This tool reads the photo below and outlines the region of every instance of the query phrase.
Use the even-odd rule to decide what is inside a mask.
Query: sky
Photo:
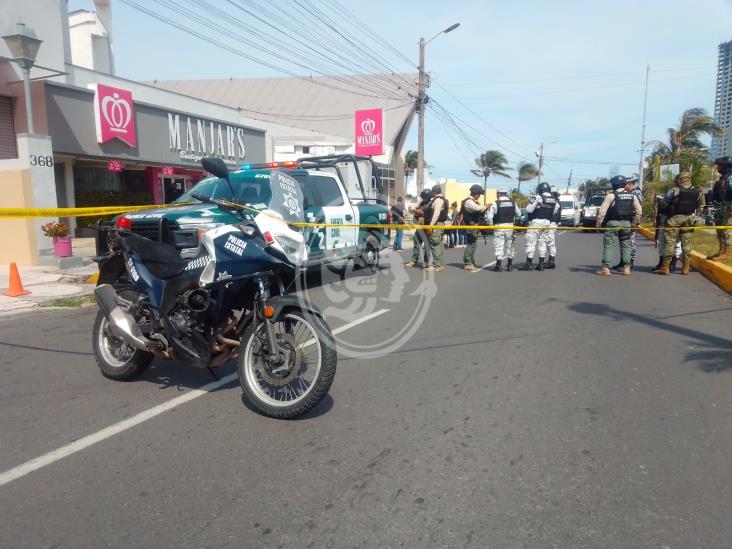
[[[638,170],[646,66],[650,64],[646,140],[665,139],[666,128],[676,124],[684,109],[701,106],[713,113],[716,78],[717,45],[732,38],[732,0],[554,0],[476,0],[338,1],[414,63],[393,54],[384,60],[396,71],[415,72],[420,35],[428,38],[457,21],[462,25],[451,33],[438,36],[427,46],[426,65],[433,82],[427,94],[460,121],[471,142],[467,143],[443,125],[432,109],[427,110],[424,153],[433,177],[450,177],[465,181],[477,180],[470,172],[478,155],[488,149],[501,150],[514,169],[520,161],[536,161],[535,151],[545,142],[545,179],[554,184],[565,184],[572,169],[574,186],[585,179],[606,176],[612,171],[628,175]],[[136,80],[283,76],[277,71],[241,58],[144,15],[117,0],[113,0],[116,74]],[[208,0],[234,16],[236,12],[227,0]],[[416,118],[405,148],[416,149]],[[92,1],[70,0],[69,9],[89,8]],[[263,3],[282,5],[299,0],[258,0]],[[144,6],[164,11],[151,0],[144,0]],[[488,182],[494,186],[512,183],[496,179]],[[186,0],[178,1],[182,14]],[[298,23],[297,13],[293,10],[293,23]],[[311,4],[333,0],[309,0]]]

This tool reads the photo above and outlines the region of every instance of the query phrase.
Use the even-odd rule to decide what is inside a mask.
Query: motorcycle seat
[[[133,234],[125,235],[125,240],[128,246],[139,255],[140,259],[146,268],[155,276],[162,279],[167,279],[172,278],[182,273],[187,265],[187,261],[181,258],[177,250],[172,246],[163,242],[150,240],[150,239]]]

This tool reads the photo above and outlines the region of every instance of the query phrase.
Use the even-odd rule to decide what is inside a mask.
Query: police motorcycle
[[[95,295],[100,309],[93,327],[93,351],[102,374],[114,380],[129,381],[141,375],[155,357],[173,360],[208,369],[216,377],[215,368],[236,357],[238,376],[245,400],[262,415],[284,419],[297,417],[317,405],[327,394],[335,376],[337,357],[332,333],[316,306],[298,297],[286,294],[284,281],[292,279],[307,262],[307,249],[301,229],[290,224],[303,221],[303,194],[297,181],[281,171],[272,171],[269,175],[270,198],[255,209],[198,195],[193,198],[232,212],[241,219],[241,223],[214,228],[203,233],[196,258],[183,260],[171,245],[134,234],[125,229],[124,217],[118,219],[115,227],[106,229],[109,246],[108,255],[98,258],[100,273]],[[205,170],[231,185],[227,168],[221,159],[203,158],[202,163]]]

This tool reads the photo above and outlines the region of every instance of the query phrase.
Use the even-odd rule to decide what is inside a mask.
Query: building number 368
[[[30,154],[30,165],[32,166],[49,167],[53,167],[54,161],[52,156],[43,156]]]

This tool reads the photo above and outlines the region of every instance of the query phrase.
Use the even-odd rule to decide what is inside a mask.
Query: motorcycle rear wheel
[[[132,381],[141,375],[153,360],[153,354],[132,348],[113,335],[109,332],[108,323],[102,311],[98,311],[93,328],[93,338],[92,345],[95,358],[102,375],[110,379],[118,381]]]
[[[246,401],[262,415],[279,419],[293,419],[307,412],[319,404],[329,391],[336,372],[337,355],[331,331],[323,319],[311,313],[294,308],[274,322],[275,334],[286,358],[283,364],[275,367],[266,361],[262,349],[263,326],[258,324],[256,334],[251,323],[242,336],[237,371]]]

